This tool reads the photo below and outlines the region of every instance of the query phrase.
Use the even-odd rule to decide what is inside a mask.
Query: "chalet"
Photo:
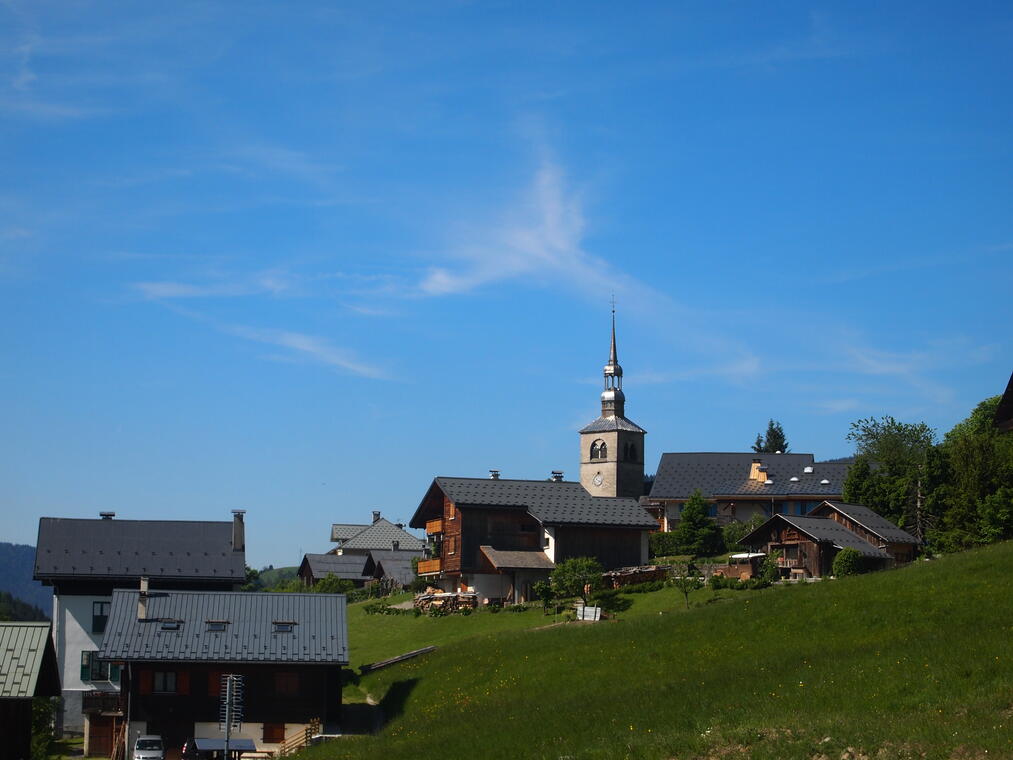
[[[863,556],[867,565],[873,569],[881,569],[911,560],[919,541],[864,506],[824,501],[807,516],[777,514],[761,526],[741,539],[739,543],[765,555],[780,550],[782,576],[794,578],[821,577],[831,574],[833,561],[839,551],[845,548],[855,549]]]
[[[436,477],[427,491],[409,525],[424,529],[433,542],[431,558],[419,562],[417,573],[445,591],[470,590],[479,594],[480,600],[531,601],[533,583],[546,578],[558,560],[592,555],[607,569],[645,564],[648,554],[648,533],[657,525],[634,498],[593,497],[580,483],[563,481],[559,472],[549,480],[521,480],[462,478]]]
[[[32,756],[32,700],[37,697],[59,697],[61,692],[58,667],[49,622],[0,622],[0,725],[5,729],[0,744],[0,760],[23,760]]]
[[[777,454],[692,452],[663,454],[649,495],[640,501],[656,519],[662,532],[672,530],[677,523],[683,505],[698,488],[708,502],[710,515],[722,524],[734,521],[744,522],[759,514],[768,517],[779,514],[805,516],[824,500],[840,498],[850,461],[830,462],[816,462],[812,454]]]
[[[107,624],[114,588],[136,588],[144,575],[155,589],[233,590],[245,582],[245,533],[242,510],[234,510],[232,522],[139,520],[120,520],[111,512],[101,513],[100,519],[40,518],[33,578],[53,587],[53,636],[63,690],[61,708],[57,716],[57,732],[85,735],[85,754],[108,755],[115,722],[122,720],[119,697],[119,669],[100,662],[97,657]]]
[[[372,575],[365,575],[364,568],[367,558],[358,554],[341,555],[337,554],[305,554],[298,570],[298,576],[306,586],[312,586],[329,575],[333,575],[340,579],[351,581],[355,587],[362,587],[367,581],[372,579]]]
[[[407,586],[417,577],[413,564],[413,559],[422,560],[423,552],[392,550],[373,550],[367,557],[363,572],[376,581],[386,581],[399,588]]]
[[[127,712],[126,747],[140,734],[160,734],[169,752],[167,760],[175,760],[183,743],[190,739],[223,739],[219,724],[222,674],[243,675],[242,726],[232,736],[252,742],[256,751],[283,755],[305,744],[312,735],[339,733],[341,700],[341,668],[349,663],[345,596],[333,594],[292,594],[146,590],[114,590],[109,620],[99,659],[110,666],[120,664]]]
[[[355,554],[364,557],[372,550],[390,550],[396,542],[400,550],[407,551],[413,550],[421,553],[425,545],[424,541],[404,530],[403,524],[394,524],[382,517],[380,511],[372,511],[373,519],[369,525],[345,524],[333,524],[331,530],[331,539],[336,545],[329,553],[337,555]]]

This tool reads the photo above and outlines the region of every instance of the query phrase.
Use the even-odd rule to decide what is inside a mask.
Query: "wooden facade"
[[[605,569],[636,566],[642,564],[641,545],[643,531],[640,530],[586,526],[558,526],[556,530],[556,540],[555,561],[559,561],[571,558],[588,556],[597,558]]]
[[[913,561],[915,557],[916,545],[909,543],[903,543],[886,540],[864,527],[836,509],[832,508],[821,510],[821,514],[837,522],[873,545],[881,548],[889,554],[896,563],[903,564]]]

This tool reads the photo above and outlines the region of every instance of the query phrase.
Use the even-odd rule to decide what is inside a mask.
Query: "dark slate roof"
[[[366,565],[367,569],[371,570],[371,576],[376,578],[393,577],[400,585],[407,585],[417,577],[412,565],[412,557],[422,557],[422,552],[385,551],[375,550],[370,553]]]
[[[662,455],[650,495],[650,499],[687,499],[698,487],[705,497],[745,497],[840,496],[849,465],[847,462],[814,462],[813,454],[795,454],[715,453],[694,452],[690,453],[666,453]],[[766,476],[774,482],[770,486],[759,480],[750,480],[749,475],[753,458],[759,458],[767,468]],[[805,467],[812,467],[814,472],[806,473]]]
[[[993,421],[995,427],[1003,432],[1013,432],[1013,375],[1012,373],[1005,390],[1001,397],[996,409]]]
[[[808,517],[778,514],[739,541],[742,545],[755,546],[764,542],[760,537],[768,534],[774,520],[783,520],[818,541],[830,542],[837,548],[853,548],[865,556],[888,560],[890,556],[883,550],[874,546],[836,521],[822,517]]]
[[[556,566],[542,550],[497,550],[490,546],[481,546],[480,549],[496,569],[528,569],[551,570]]]
[[[34,697],[51,697],[60,695],[60,683],[54,645],[51,638],[51,622],[0,622],[0,699],[26,699]]]
[[[601,416],[584,427],[578,432],[583,433],[596,433],[601,432],[624,431],[639,433],[647,433],[642,428],[623,416],[613,416]]]
[[[40,518],[34,574],[36,580],[50,580],[65,578],[137,578],[144,576],[167,579],[245,582],[245,551],[232,549],[233,522],[54,518]]]
[[[588,493],[579,483],[570,481],[489,479],[436,477],[435,483],[459,508],[476,507],[515,507],[524,509],[543,525],[591,525],[645,529],[657,529],[657,523],[635,499],[595,497]]]
[[[890,521],[865,506],[829,500],[815,509],[811,514],[815,516],[820,516],[828,509],[825,505],[829,505],[855,522],[886,541],[896,543],[921,544],[919,540]]]
[[[364,574],[365,557],[360,555],[313,554],[305,554],[300,567],[300,574],[305,569],[309,570],[315,580],[320,580],[329,575],[334,575],[341,579],[357,581],[367,580],[372,577]]]
[[[348,664],[348,649],[346,602],[344,594],[157,591],[149,592],[146,620],[138,620],[138,591],[117,589],[113,593],[111,608],[100,654],[101,659],[113,661],[162,661],[171,662]],[[292,633],[274,633],[274,621],[294,622]],[[207,621],[229,621],[224,632],[208,630]],[[162,620],[180,620],[178,630],[164,630]]]
[[[382,518],[367,526],[361,531],[345,541],[341,546],[343,551],[356,550],[364,551],[392,549],[394,541],[399,541],[399,549],[412,549],[420,551],[426,546],[423,541],[394,524],[383,518]]]

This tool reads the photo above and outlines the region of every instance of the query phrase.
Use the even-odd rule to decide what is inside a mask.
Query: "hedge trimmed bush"
[[[860,552],[853,548],[848,547],[841,550],[835,557],[832,564],[832,572],[835,577],[842,577],[858,574],[864,571],[864,560]]]

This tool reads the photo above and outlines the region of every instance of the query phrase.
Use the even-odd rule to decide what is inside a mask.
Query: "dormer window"
[[[217,632],[222,632],[226,630],[229,621],[225,620],[208,620],[206,622],[208,631]]]
[[[162,630],[179,630],[181,625],[182,621],[173,619],[164,619],[160,621],[160,626]]]
[[[289,633],[293,632],[295,623],[294,621],[273,621],[273,633]]]

